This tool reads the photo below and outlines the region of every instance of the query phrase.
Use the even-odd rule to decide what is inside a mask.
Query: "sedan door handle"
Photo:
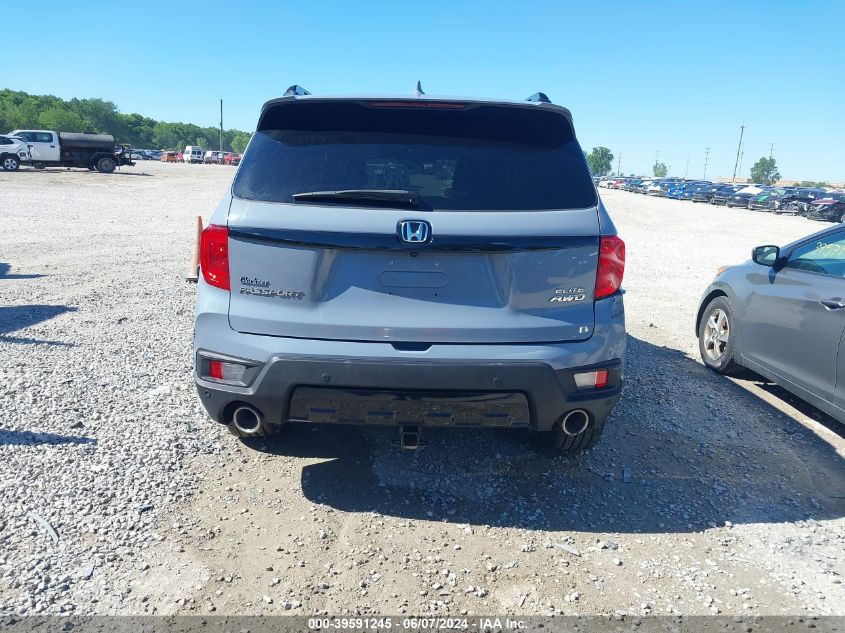
[[[820,304],[826,309],[830,311],[845,308],[845,304],[839,301],[829,300],[819,300],[819,304]]]

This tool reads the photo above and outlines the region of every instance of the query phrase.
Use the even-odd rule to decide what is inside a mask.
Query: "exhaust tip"
[[[232,420],[236,428],[242,433],[246,435],[253,435],[260,431],[263,417],[259,411],[251,406],[247,405],[242,405],[235,409],[232,415]]]
[[[589,414],[584,409],[575,409],[566,414],[561,421],[561,427],[565,434],[572,436],[578,435],[584,432],[587,428],[589,424],[590,418]]]

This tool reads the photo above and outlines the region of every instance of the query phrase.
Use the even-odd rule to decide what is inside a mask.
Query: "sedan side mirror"
[[[775,245],[764,245],[752,248],[752,260],[756,263],[760,265],[771,267],[775,266],[780,258],[780,248]]]

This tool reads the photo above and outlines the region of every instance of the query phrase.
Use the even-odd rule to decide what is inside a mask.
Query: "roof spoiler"
[[[530,102],[539,103],[546,103],[551,104],[552,102],[546,94],[542,92],[536,92],[527,98],[526,101]]]

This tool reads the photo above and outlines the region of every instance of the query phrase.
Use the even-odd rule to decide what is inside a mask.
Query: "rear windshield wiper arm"
[[[385,204],[401,204],[405,206],[418,206],[420,197],[417,193],[405,190],[350,189],[352,190],[324,191],[301,192],[291,195],[295,202],[316,201],[322,200],[331,201],[343,201]]]

